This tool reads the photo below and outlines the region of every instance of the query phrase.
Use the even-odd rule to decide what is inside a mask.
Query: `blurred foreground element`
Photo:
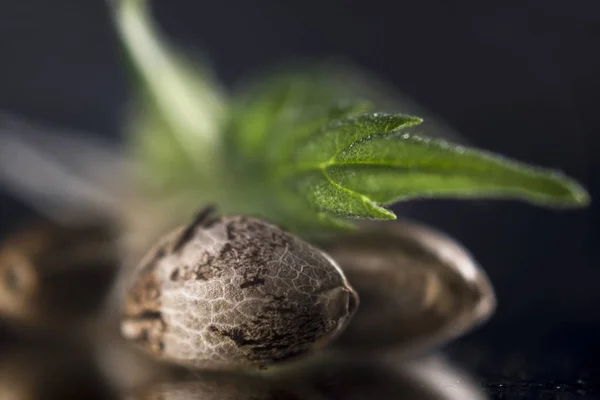
[[[337,344],[343,352],[356,353],[356,357],[369,357],[386,355],[415,355],[440,345],[462,334],[485,321],[493,314],[496,302],[493,289],[484,271],[461,245],[442,233],[417,223],[404,220],[387,223],[362,222],[357,231],[339,236],[324,243],[324,249],[339,263],[350,283],[358,292],[361,304],[352,322],[340,338]]]
[[[115,232],[99,221],[68,226],[46,221],[26,224],[0,245],[0,315],[26,325],[64,330],[73,329],[97,317],[100,313],[116,276],[119,262]]]

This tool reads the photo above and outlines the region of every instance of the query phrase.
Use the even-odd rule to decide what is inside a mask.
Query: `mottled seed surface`
[[[304,241],[266,222],[242,216],[214,218],[202,213],[190,226],[179,229],[162,239],[140,264],[135,272],[125,301],[122,334],[157,356],[185,365],[211,369],[230,369],[266,366],[324,346],[341,332],[356,309],[358,300],[341,271],[327,255]]]

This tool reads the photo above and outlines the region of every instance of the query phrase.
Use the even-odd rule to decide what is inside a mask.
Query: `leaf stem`
[[[190,81],[192,71],[186,71],[178,55],[162,40],[151,18],[147,0],[111,0],[115,23],[125,49],[148,94],[156,104],[165,121],[171,127],[170,134],[200,171],[210,171],[214,166],[215,148],[220,145],[220,122],[225,116],[226,111],[222,99],[217,92],[210,87],[210,82],[197,71],[193,71],[194,82]],[[202,149],[202,157],[198,157],[198,149]]]

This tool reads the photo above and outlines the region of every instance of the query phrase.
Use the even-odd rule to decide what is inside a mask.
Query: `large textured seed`
[[[270,224],[256,219],[240,216],[213,218],[205,211],[191,225],[176,230],[162,239],[135,270],[124,300],[121,329],[124,336],[159,357],[184,365],[207,369],[231,369],[264,367],[323,347],[343,330],[357,307],[357,296],[338,267],[326,254],[298,238]]]

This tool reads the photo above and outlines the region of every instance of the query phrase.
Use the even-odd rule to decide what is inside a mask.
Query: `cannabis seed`
[[[357,306],[357,296],[336,264],[323,252],[302,240],[266,222],[242,216],[213,218],[208,210],[201,213],[191,225],[176,230],[162,239],[141,262],[133,274],[123,305],[122,334],[156,356],[187,366],[210,369],[233,369],[251,367],[264,367],[323,347],[344,329]]]
[[[39,221],[22,227],[4,241],[0,247],[0,314],[18,322],[35,325],[53,325],[63,329],[72,324],[93,318],[99,311],[117,273],[118,259],[115,235],[108,227],[96,221],[67,226],[45,221]]]
[[[406,221],[395,221],[388,223],[363,222],[357,231],[324,243],[324,248],[341,266],[361,297],[361,306],[351,324],[337,343],[345,350],[360,351],[369,354],[379,350],[389,355],[391,349],[403,352],[421,351],[454,338],[486,320],[493,313],[495,306],[495,296],[491,285],[485,273],[462,246],[444,234],[419,224]]]

